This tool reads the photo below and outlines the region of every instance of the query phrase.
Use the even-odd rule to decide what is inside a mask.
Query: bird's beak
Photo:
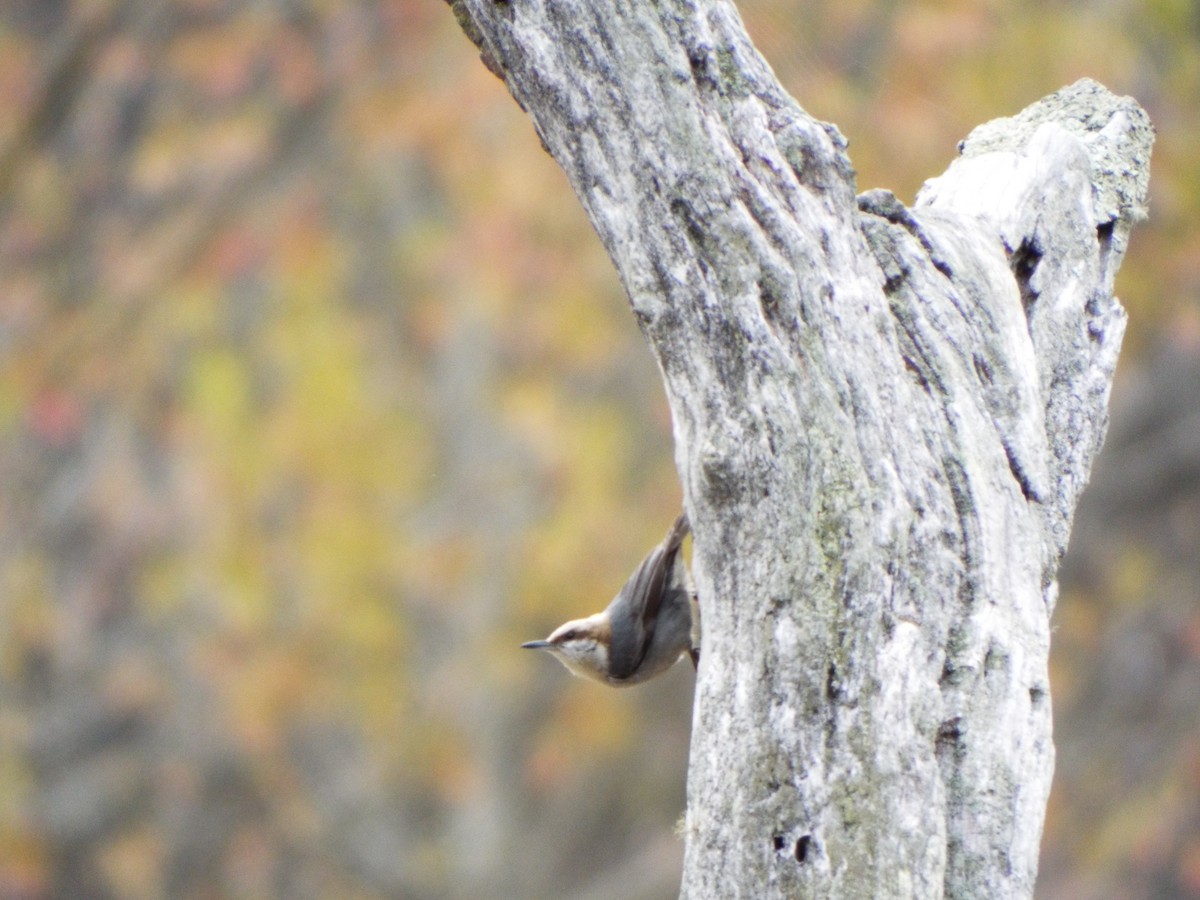
[[[547,649],[553,646],[549,641],[543,640],[536,640],[521,644],[521,648],[526,649]]]

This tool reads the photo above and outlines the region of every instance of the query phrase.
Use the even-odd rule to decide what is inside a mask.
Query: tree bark
[[[690,764],[683,897],[1025,897],[1032,894],[1053,760],[1047,662],[1057,566],[1066,546],[1072,512],[1104,433],[1109,389],[1126,318],[1111,289],[1130,229],[1145,205],[1152,129],[1138,105],[1086,80],[973,132],[946,173],[927,184],[910,210],[885,191],[855,197],[854,176],[841,134],[800,110],[752,47],[733,4],[717,0],[632,4],[617,0],[454,0],[459,21],[532,119],[545,147],[563,167],[611,256],[665,379],[676,435],[676,461],[695,535],[693,561],[704,627]]]

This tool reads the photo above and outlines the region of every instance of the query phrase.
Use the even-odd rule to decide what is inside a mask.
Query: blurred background
[[[563,178],[498,80],[487,73],[444,5],[430,0],[6,0],[0,17],[0,898],[671,898],[677,893],[692,681],[688,666],[626,693],[588,685],[516,645],[604,604],[679,509],[669,418],[656,371],[605,256]],[[1053,674],[1059,764],[1047,822],[1039,896],[1047,898],[1200,898],[1200,7],[1192,0],[939,0],[745,0],[742,11],[761,48],[800,103],[847,134],[862,189],[887,186],[908,202],[925,178],[943,171],[967,131],[1087,74],[1142,101],[1158,127],[1150,220],[1137,229],[1117,287],[1131,314],[1108,445],[1079,513],[1056,620]]]

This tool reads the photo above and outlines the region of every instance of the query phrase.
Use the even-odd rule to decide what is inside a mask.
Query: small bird
[[[699,655],[699,615],[691,579],[679,548],[690,530],[686,514],[680,514],[660,545],[649,553],[606,609],[586,618],[568,621],[553,631],[547,639],[523,643],[522,648],[547,650],[574,674],[614,686],[626,686],[644,681],[670,668],[686,651],[697,666]]]

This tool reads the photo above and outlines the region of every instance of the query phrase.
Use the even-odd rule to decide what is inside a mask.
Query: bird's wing
[[[651,551],[634,572],[609,607],[609,618],[613,628],[609,663],[611,677],[617,680],[627,678],[639,668],[653,638],[661,605],[681,544],[690,528],[685,514],[681,514],[675,521],[661,544]]]

